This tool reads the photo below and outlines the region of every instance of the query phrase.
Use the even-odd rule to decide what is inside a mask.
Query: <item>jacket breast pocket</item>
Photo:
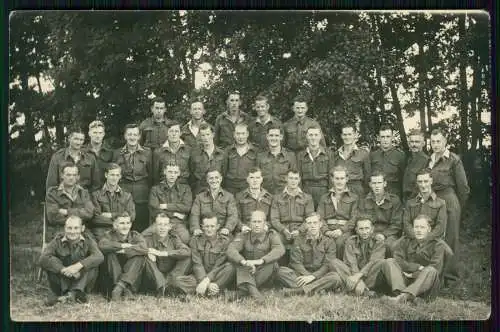
[[[306,202],[302,199],[296,199],[295,204],[295,214],[298,216],[303,216],[305,213],[305,208]]]
[[[144,143],[146,145],[152,142],[153,134],[153,128],[151,127],[147,127],[142,130],[143,131]]]
[[[290,218],[290,203],[287,201],[278,200],[277,202],[279,211],[280,213],[280,219]]]

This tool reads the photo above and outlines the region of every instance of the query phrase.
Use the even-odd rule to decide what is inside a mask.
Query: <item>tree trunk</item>
[[[401,142],[405,151],[409,149],[406,135],[404,125],[402,113],[401,106],[399,99],[397,95],[397,90],[395,84],[391,84],[390,87],[391,96],[393,101],[393,105],[392,109],[394,114],[396,114],[397,120],[397,124],[401,139]]]
[[[481,97],[482,75],[481,65],[479,55],[474,55],[473,70],[474,68],[473,81],[471,91],[471,117],[470,115],[471,123],[471,148],[475,151],[478,147],[478,142],[481,135],[480,128],[481,119],[480,115],[482,110],[478,106],[478,102]]]
[[[427,131],[426,120],[426,114],[425,109],[426,105],[425,100],[425,69],[423,61],[424,59],[423,45],[417,43],[419,52],[417,55],[417,59],[418,87],[419,103],[420,125],[421,131],[425,133]]]
[[[467,78],[466,70],[467,62],[467,52],[466,29],[465,25],[467,19],[466,15],[461,15],[459,18],[459,38],[460,50],[459,73],[459,95],[458,95],[460,107],[459,106],[460,124],[460,146],[459,150],[461,154],[464,154],[467,150],[469,138],[468,115],[468,101]]]

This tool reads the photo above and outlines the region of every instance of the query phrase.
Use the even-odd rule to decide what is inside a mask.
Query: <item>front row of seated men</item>
[[[376,292],[385,292],[392,296],[387,299],[393,302],[411,301],[420,296],[434,295],[440,286],[446,243],[431,236],[431,219],[425,215],[418,215],[413,221],[414,237],[402,237],[393,248],[393,258],[385,259],[385,245],[383,240],[376,236],[369,216],[358,215],[355,224],[355,234],[346,239],[343,260],[336,258],[337,247],[333,238],[324,235],[321,231],[323,220],[317,212],[307,214],[303,227],[295,238],[290,249],[290,261],[288,266],[280,266],[278,262],[285,253],[285,248],[278,233],[267,225],[265,212],[257,210],[251,213],[247,232],[238,233],[234,239],[218,231],[222,227],[215,212],[202,216],[201,228],[202,234],[192,237],[188,246],[171,230],[174,225],[166,213],[157,214],[152,232],[144,236],[131,229],[132,221],[127,211],[113,218],[112,229],[106,232],[97,245],[92,234],[87,233],[80,217],[71,215],[65,220],[64,233],[59,234],[50,242],[40,258],[41,267],[47,271],[51,294],[45,304],[53,305],[59,302],[88,302],[87,294],[98,281],[99,265],[103,273],[99,280],[106,280],[112,301],[131,296],[140,291],[155,291],[158,297],[177,295],[186,300],[188,295],[215,296],[225,289],[236,288],[237,292],[227,293],[227,300],[233,300],[248,296],[261,303],[265,300],[260,291],[263,287],[279,284],[285,287],[283,295],[311,294],[343,288],[358,295],[372,295]]]

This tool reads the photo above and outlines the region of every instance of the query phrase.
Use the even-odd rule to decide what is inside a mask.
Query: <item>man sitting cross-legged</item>
[[[236,269],[227,259],[226,252],[231,239],[227,236],[221,234],[217,231],[220,227],[216,213],[208,213],[202,217],[202,222],[201,226],[203,233],[199,236],[192,238],[190,243],[193,275],[181,276],[177,276],[177,283],[185,286],[188,294],[197,294],[201,296],[215,296],[219,294],[221,290],[234,281]]]
[[[270,230],[266,224],[266,217],[264,211],[253,211],[249,224],[251,231],[246,233],[240,233],[229,245],[227,251],[227,257],[236,267],[236,280],[238,291],[237,298],[248,295],[261,303],[265,300],[257,288],[269,281],[277,274],[279,267],[277,261],[285,254],[285,248],[281,242],[279,234],[275,230]]]
[[[190,259],[191,252],[188,246],[182,242],[179,236],[171,232],[173,226],[168,216],[164,213],[161,213],[156,216],[154,232],[144,236],[148,247],[148,257],[145,268],[145,284],[146,288],[154,288],[157,292],[158,297],[164,296],[167,288],[169,292],[179,289],[186,293],[186,288],[181,284],[176,283],[176,277],[183,275],[187,272],[190,266],[191,258]]]
[[[406,236],[399,241],[394,250],[394,258],[388,259],[386,261],[391,270],[389,281],[399,295],[388,298],[392,302],[400,302],[413,301],[417,297],[421,296],[432,297],[436,295],[439,289],[442,271],[446,245],[444,241],[431,236],[431,223],[430,218],[425,215],[418,215],[413,222],[413,228],[414,238]]]
[[[315,212],[311,212],[306,218],[304,224],[306,230],[306,234],[300,234],[294,241],[290,254],[290,262],[289,267],[280,267],[278,275],[278,280],[287,287],[284,291],[285,296],[300,294],[312,295],[323,290],[333,290],[341,286],[342,282],[339,275],[332,268],[332,262],[336,257],[336,245],[334,240],[322,234],[320,230],[322,222],[320,215]]]
[[[50,288],[52,292],[45,304],[51,306],[58,302],[75,301],[83,303],[88,302],[86,292],[90,291],[96,280],[98,273],[97,267],[103,262],[104,258],[95,241],[84,232],[84,227],[80,217],[72,215],[67,218],[64,227],[64,233],[57,234],[55,238],[50,242],[43,252],[40,258],[40,265],[47,273]]]
[[[146,255],[148,251],[145,240],[139,232],[135,231],[131,231],[132,223],[131,219],[127,212],[124,212],[115,218],[113,225],[113,229],[105,233],[99,242],[99,246],[105,257],[106,271],[108,276],[113,285],[113,289],[111,293],[111,301],[121,300],[122,295],[131,296],[137,290],[140,279],[145,263]]]

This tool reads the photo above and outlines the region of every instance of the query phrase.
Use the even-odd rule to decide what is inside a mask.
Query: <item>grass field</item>
[[[233,303],[229,303],[222,298],[214,299],[206,299],[194,298],[188,303],[169,298],[158,300],[152,296],[142,295],[133,300],[129,300],[119,303],[108,303],[100,294],[91,294],[89,304],[72,306],[65,304],[59,304],[53,307],[44,307],[43,302],[49,292],[47,282],[38,283],[34,281],[35,262],[37,257],[35,248],[41,246],[41,232],[40,221],[35,217],[38,212],[35,208],[27,209],[12,215],[10,232],[11,250],[11,318],[16,321],[77,321],[81,320],[100,321],[141,321],[145,320],[164,321],[203,321],[207,320],[222,321],[295,320],[304,321],[337,320],[478,320],[487,319],[490,313],[491,265],[491,233],[489,227],[472,227],[467,221],[461,233],[460,269],[462,278],[453,289],[444,289],[435,301],[428,303],[394,305],[377,298],[373,299],[359,298],[345,294],[317,295],[310,297],[299,296],[287,298],[282,297],[279,290],[267,290],[263,293],[266,298],[265,304],[257,304],[251,300]],[[486,218],[480,208],[469,213],[467,220]]]

